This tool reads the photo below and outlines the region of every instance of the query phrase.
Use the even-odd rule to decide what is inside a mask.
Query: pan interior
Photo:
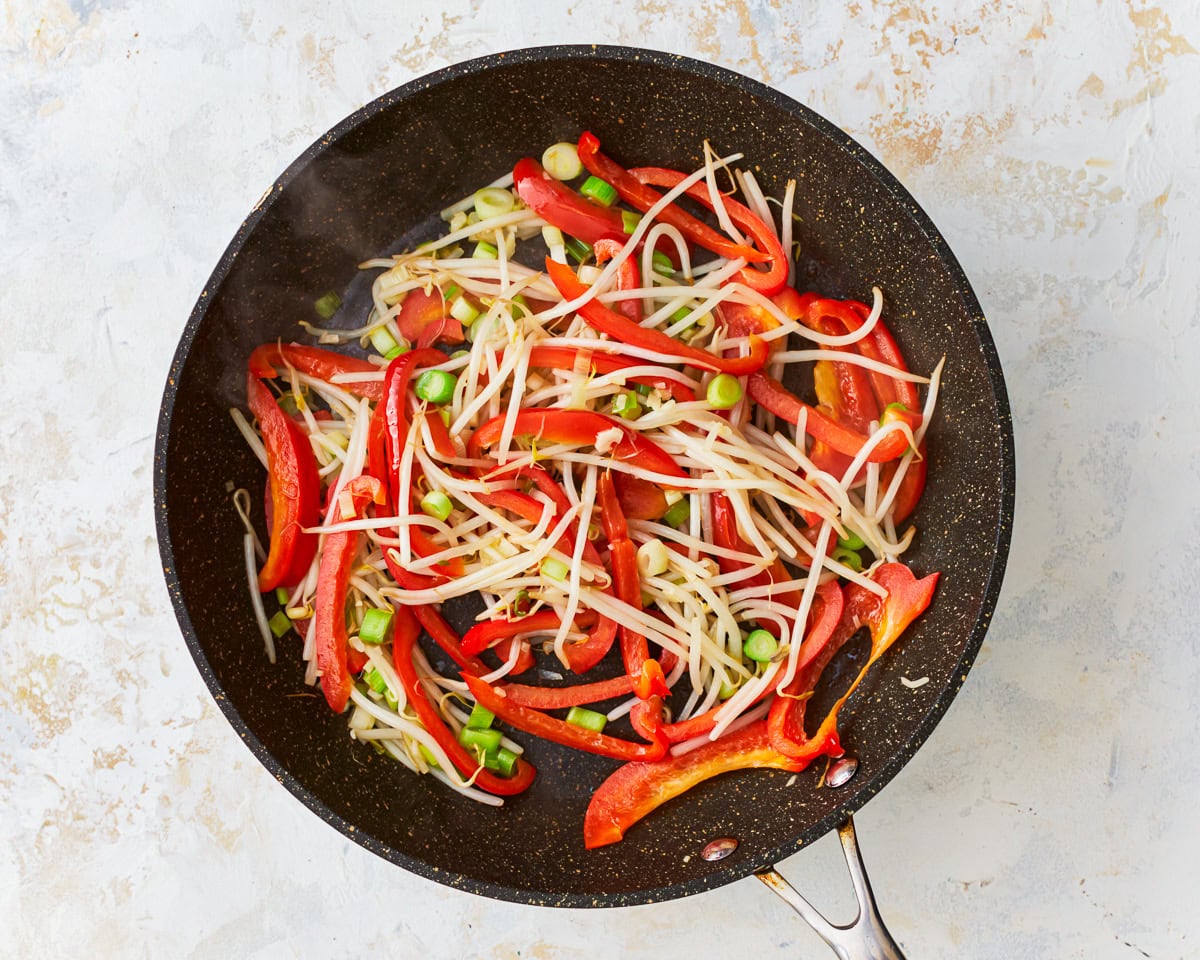
[[[639,51],[588,47],[533,50],[465,64],[391,93],[337,127],[292,165],[227,250],[189,322],[166,389],[157,460],[156,499],[164,566],[188,644],[221,707],[264,764],[317,813],[367,848],[425,876],[484,894],[526,902],[579,906],[641,903],[684,895],[742,877],[810,842],[880,789],[920,744],[951,700],[982,638],[1003,570],[1012,492],[1012,453],[1006,401],[989,336],[967,282],[940,238],[908,195],[863,151],[815,114],[751,81],[695,62]],[[844,715],[844,745],[861,761],[857,778],[839,791],[816,789],[819,768],[798,775],[750,771],[708,782],[661,809],[613,846],[589,853],[582,844],[582,819],[589,797],[616,764],[524,737],[539,776],[532,790],[498,810],[475,804],[349,740],[345,725],[304,682],[298,647],[284,643],[275,668],[262,655],[245,589],[240,530],[226,484],[262,490],[263,473],[230,422],[228,407],[244,405],[244,363],[256,344],[301,338],[296,319],[313,317],[312,302],[331,289],[345,297],[347,326],[366,314],[370,291],[357,263],[433,234],[438,210],[510,170],[514,160],[590,128],[624,165],[698,166],[704,136],[721,152],[741,151],[767,191],[780,196],[788,178],[798,179],[796,233],[803,246],[797,286],[869,301],[872,284],[886,291],[887,317],[913,369],[927,371],[947,357],[940,411],[929,436],[930,478],[909,563],[918,574],[943,571],[935,604],[898,648],[880,663]],[[726,834],[740,840],[735,855],[713,864],[697,855],[709,840]],[[930,678],[914,691],[898,682],[901,676]]]

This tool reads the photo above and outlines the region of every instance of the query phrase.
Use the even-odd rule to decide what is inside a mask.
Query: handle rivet
[[[858,761],[853,756],[845,756],[831,763],[826,773],[825,780],[826,785],[831,788],[837,788],[843,786],[853,778],[858,768]]]
[[[738,841],[731,837],[721,837],[712,841],[705,846],[700,854],[705,861],[719,861],[727,857],[735,851],[738,845]]]

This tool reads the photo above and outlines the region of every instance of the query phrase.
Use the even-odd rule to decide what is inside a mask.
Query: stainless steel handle
[[[858,914],[850,924],[843,926],[833,925],[820,913],[773,868],[757,874],[758,879],[790,905],[831,948],[841,960],[905,960],[904,956],[882,921],[866,874],[852,818],[848,818],[837,830],[851,877],[858,905]]]

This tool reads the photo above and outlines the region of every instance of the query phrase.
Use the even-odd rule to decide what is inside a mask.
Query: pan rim
[[[631,906],[685,897],[731,883],[778,863],[834,828],[886,786],[928,738],[956,696],[979,651],[997,604],[1010,547],[1015,501],[1015,449],[1010,405],[996,347],[972,287],[944,238],[915,199],[878,159],[838,127],[795,99],[741,73],[678,54],[620,45],[579,44],[535,46],[500,52],[457,63],[409,81],[359,108],[315,140],[279,175],[238,228],[206,282],[180,336],[164,386],[156,432],[153,486],[156,530],[164,576],[175,614],[190,654],[222,714],[262,766],[297,799],[345,837],[386,860],[427,879],[488,898],[529,905],[579,908]],[[291,181],[325,150],[380,112],[424,90],[508,64],[596,59],[642,64],[693,74],[752,96],[798,118],[848,154],[882,188],[907,208],[916,228],[946,267],[979,341],[996,410],[1000,438],[999,517],[992,560],[980,601],[980,610],[951,678],[902,746],[882,762],[869,781],[823,817],[761,856],[734,857],[721,870],[661,887],[600,894],[542,891],[482,880],[436,867],[394,849],[333,811],[284,768],[251,729],[227,697],[203,649],[183,598],[167,516],[167,453],[179,379],[209,305],[211,293],[224,282],[250,234]]]

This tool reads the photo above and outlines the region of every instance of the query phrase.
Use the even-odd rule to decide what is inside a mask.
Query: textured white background
[[[825,956],[817,938],[753,879],[685,901],[617,911],[550,911],[486,901],[415,878],[366,853],[321,823],[263,772],[215,709],[180,639],[159,570],[150,499],[152,440],[162,381],[183,322],[218,256],[263,189],[309,142],[353,109],[400,83],[453,61],[519,45],[614,41],[686,53],[746,72],[809,104],[857,137],[901,178],[945,233],[976,287],[997,341],[1014,403],[1020,483],[1013,555],[995,625],[964,690],[930,742],[858,819],[876,889],[891,927],[913,957],[1175,958],[1200,956],[1200,767],[1197,622],[1198,348],[1200,15],[1194,2],[849,3],[710,0],[691,9],[662,0],[587,4],[354,2],[52,2],[0,6],[0,695],[0,956],[282,957],[386,954],[438,958]],[[836,912],[849,904],[835,843],[829,837],[783,867],[793,882]]]

